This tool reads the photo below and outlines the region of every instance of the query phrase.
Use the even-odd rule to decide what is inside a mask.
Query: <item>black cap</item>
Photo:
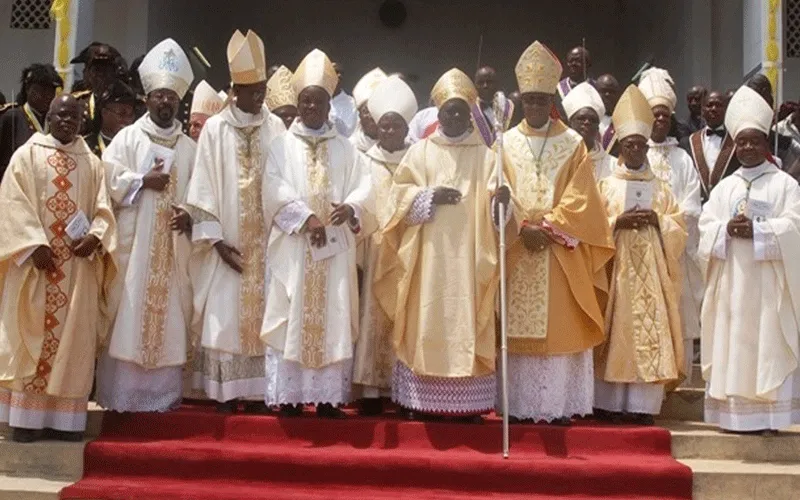
[[[131,87],[121,80],[115,80],[105,92],[100,97],[100,106],[111,103],[118,103],[135,105],[139,99],[135,91]]]
[[[107,44],[99,42],[93,42],[80,52],[76,57],[71,60],[71,64],[84,64],[88,67],[96,63],[115,63],[117,59],[121,57],[119,51],[113,47]]]

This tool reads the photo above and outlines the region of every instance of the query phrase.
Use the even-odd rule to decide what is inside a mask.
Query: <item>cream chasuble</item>
[[[396,171],[388,200],[390,217],[384,230],[373,287],[375,297],[394,325],[393,341],[397,359],[417,376],[454,377],[473,377],[493,374],[495,367],[495,301],[499,276],[496,231],[491,218],[490,197],[495,184],[494,155],[485,145],[479,133],[474,131],[460,143],[449,140],[438,131],[427,139],[412,146]],[[458,205],[437,205],[434,217],[423,224],[411,225],[405,220],[419,194],[438,186],[457,188],[463,195]]]
[[[360,333],[355,352],[353,382],[368,387],[384,389],[391,387],[392,369],[394,362],[394,355],[392,345],[392,323],[375,298],[372,287],[382,239],[382,231],[391,215],[388,211],[387,201],[390,197],[393,175],[408,149],[399,150],[391,153],[376,145],[367,151],[366,155],[372,179],[372,194],[375,204],[375,213],[365,213],[362,218],[362,230],[360,236],[358,264],[363,272],[363,276],[360,305]]]
[[[781,400],[788,405],[792,398],[792,394],[778,396],[779,388],[797,371],[799,354],[798,335],[800,328],[800,266],[794,256],[800,246],[800,190],[795,180],[771,163],[748,169],[742,168],[722,181],[712,192],[700,218],[700,242],[698,254],[707,280],[707,287],[702,310],[702,359],[703,375],[708,384],[708,397],[724,402],[729,398],[742,398],[765,405]],[[754,240],[731,238],[727,232],[727,222],[737,214],[745,212],[749,199],[762,207],[763,217],[754,222]],[[752,408],[741,408],[743,413]],[[770,411],[765,407],[757,411]]]
[[[669,185],[683,215],[685,220],[688,237],[685,250],[680,260],[683,279],[680,306],[683,335],[685,339],[694,339],[700,337],[700,310],[704,288],[703,278],[697,260],[697,247],[699,239],[697,224],[701,209],[701,190],[699,178],[690,155],[678,146],[678,141],[670,137],[664,142],[659,144],[649,140],[648,160],[655,176]],[[690,355],[685,361],[690,364],[692,360]]]
[[[98,345],[107,333],[107,285],[115,275],[116,225],[105,185],[103,165],[80,137],[71,144],[63,146],[51,137],[37,133],[14,153],[0,188],[0,230],[4,235],[0,243],[0,387],[14,391],[14,397],[21,393],[22,409],[59,411],[59,405],[51,401],[43,407],[25,408],[26,395],[78,399],[83,402],[83,410],[92,385],[94,362]],[[91,223],[90,233],[100,240],[101,248],[91,259],[74,257],[64,229],[78,212],[82,210]],[[57,270],[51,274],[38,270],[29,256],[22,262],[16,261],[43,244],[54,251]],[[16,403],[11,399],[12,413]]]
[[[607,341],[596,350],[596,370],[598,378],[606,382],[625,383],[664,383],[677,380],[683,371],[683,345],[678,307],[681,279],[679,259],[686,243],[686,234],[683,217],[668,185],[655,178],[649,166],[637,171],[618,164],[613,175],[601,181],[600,190],[605,199],[611,228],[624,209],[627,181],[645,181],[654,184],[652,208],[659,216],[660,229],[650,226],[642,230],[615,230],[616,254],[612,265],[609,301],[606,313]]]
[[[358,288],[356,280],[356,241],[351,229],[344,225],[349,250],[317,262],[312,259],[306,236],[297,233],[312,213],[324,224],[329,220],[333,204],[350,204],[358,218],[363,211],[372,211],[370,204],[371,179],[364,157],[344,138],[327,124],[321,131],[312,131],[296,121],[287,134],[272,144],[268,164],[268,175],[264,180],[264,205],[267,213],[275,214],[275,226],[267,249],[270,279],[262,332],[262,339],[286,361],[297,363],[305,369],[319,370],[333,364],[352,359],[354,343],[358,333]]]
[[[131,173],[140,178],[154,167],[146,163],[153,144],[173,150],[175,156],[169,172],[171,179],[165,191],[140,190],[132,197],[130,190],[112,189],[120,231],[118,256],[120,272],[112,290],[116,317],[110,336],[109,353],[112,358],[133,363],[146,369],[183,365],[187,356],[187,341],[191,316],[192,297],[188,266],[192,245],[187,236],[171,230],[170,223],[173,213],[172,205],[181,205],[184,201],[195,158],[195,143],[181,131],[180,123],[176,121],[171,129],[165,130],[156,126],[146,114],[131,126],[122,130],[108,146],[103,156],[108,176],[107,182],[112,186],[122,186]],[[126,204],[131,198],[136,198],[132,205]]]
[[[231,354],[250,356],[264,355],[264,348],[260,337],[265,301],[266,247],[269,236],[268,219],[262,206],[262,184],[270,143],[286,131],[282,121],[264,107],[259,115],[248,115],[231,104],[207,121],[199,139],[194,172],[188,188],[187,203],[192,210],[194,251],[191,261],[194,301],[193,333],[201,332],[202,347]],[[212,244],[222,240],[242,252],[244,272],[239,274],[222,261]]]
[[[564,245],[552,244],[547,251],[533,253],[525,248],[521,239],[517,239],[508,247],[508,320],[509,350],[516,354],[572,354],[585,351],[601,343],[604,337],[603,316],[599,299],[605,304],[608,287],[605,265],[613,257],[613,245],[594,173],[594,166],[579,135],[559,121],[552,121],[542,129],[533,129],[525,121],[505,135],[506,162],[513,167],[514,173],[511,183],[517,208],[517,219],[533,224],[545,224],[553,231],[577,245],[573,251]]]

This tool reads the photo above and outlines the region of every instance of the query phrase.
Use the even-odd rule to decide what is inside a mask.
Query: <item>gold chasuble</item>
[[[438,131],[429,138],[412,146],[396,171],[388,202],[390,215],[384,232],[374,283],[374,295],[394,325],[393,340],[397,358],[417,375],[455,378],[492,374],[495,369],[495,300],[499,276],[497,238],[490,211],[490,198],[495,179],[493,154],[485,145],[478,131],[473,131],[464,141],[452,142]],[[455,188],[463,194],[458,205],[436,205],[434,218],[422,225],[408,225],[404,220],[417,196],[425,189],[440,186]]]
[[[104,166],[80,137],[70,145],[62,145],[50,136],[37,133],[14,154],[0,188],[0,268],[0,387],[17,392],[63,398],[87,398],[92,386],[94,362],[98,345],[108,331],[107,316],[105,309],[108,285],[116,273],[116,265],[112,257],[116,247],[116,226],[104,179]],[[64,231],[66,227],[81,210],[91,224],[89,232],[101,241],[97,253],[90,258],[77,258],[70,249],[71,241]],[[36,268],[30,255],[38,246],[49,246],[53,252],[57,271],[49,273]]]
[[[606,325],[609,341],[596,349],[596,372],[598,377],[607,382],[628,383],[664,383],[677,380],[682,372],[684,354],[679,308],[680,288],[682,281],[679,259],[684,249],[687,237],[683,216],[668,184],[656,179],[649,166],[634,171],[618,163],[613,175],[600,181],[600,190],[606,200],[610,223],[614,226],[616,219],[624,210],[628,181],[645,181],[653,184],[652,210],[659,214],[659,228],[648,225],[645,229],[615,230],[616,255],[613,262],[610,298],[606,316]]]
[[[536,225],[546,224],[556,233],[577,241],[575,249],[554,242],[546,251],[530,252],[519,237],[510,244],[507,255],[508,285],[508,331],[510,353],[531,355],[555,355],[579,353],[602,343],[604,336],[603,308],[606,302],[608,290],[606,263],[613,258],[614,251],[605,211],[596,183],[593,163],[580,136],[556,119],[540,130],[531,128],[524,119],[516,128],[505,134],[505,164],[513,168],[513,177],[509,178],[514,195],[515,219]]]

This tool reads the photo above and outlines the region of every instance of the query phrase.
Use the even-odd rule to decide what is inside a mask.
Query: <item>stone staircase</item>
[[[800,425],[773,437],[727,434],[703,423],[703,391],[698,370],[693,376],[694,383],[670,394],[664,404],[659,424],[672,432],[673,455],[681,462],[692,468],[694,475],[694,499],[699,500],[800,500]],[[0,428],[0,500],[57,500],[59,490],[82,476],[84,443],[41,442],[29,444],[18,444],[8,440],[7,429]],[[99,434],[103,413],[96,407],[91,407],[89,414],[87,439]]]

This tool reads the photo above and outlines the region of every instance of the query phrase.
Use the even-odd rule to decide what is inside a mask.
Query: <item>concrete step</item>
[[[40,441],[32,443],[17,443],[11,440],[6,436],[0,436],[0,474],[11,476],[32,477],[75,482],[83,475],[84,448],[86,443],[71,443],[55,441]]]
[[[672,453],[678,459],[741,460],[759,462],[800,462],[800,426],[794,426],[787,430],[782,431],[776,436],[746,435],[722,432],[718,427],[700,422],[660,421],[658,424],[670,430],[672,434]]]
[[[58,500],[60,490],[72,483],[68,481],[41,479],[34,477],[23,477],[9,476],[0,474],[0,500]]]
[[[700,422],[704,420],[704,398],[705,392],[703,388],[680,387],[667,395],[663,404],[659,418],[664,420],[683,421],[691,422],[696,421]]]
[[[797,500],[800,496],[800,462],[764,462],[737,460],[683,459],[679,460],[693,470],[693,500]]]

